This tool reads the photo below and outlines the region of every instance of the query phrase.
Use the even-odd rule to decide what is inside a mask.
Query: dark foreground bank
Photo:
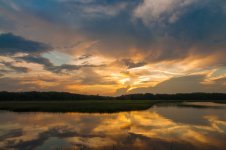
[[[19,112],[91,112],[89,113],[96,112],[101,113],[110,112],[108,113],[115,112],[127,111],[138,110],[144,110],[150,108],[152,105],[157,103],[157,101],[143,100],[104,100],[106,101],[100,100],[88,100],[84,101],[45,101],[47,102],[41,101],[29,101],[31,102],[25,101],[13,101],[9,102],[9,101],[0,102],[0,110],[5,110]]]
[[[0,104],[0,110],[12,111],[17,112],[74,112],[95,113],[112,113],[117,112],[132,111],[145,110],[151,107],[156,104],[157,105],[177,105],[183,107],[205,108],[207,108],[210,106],[200,106],[189,104],[183,104],[183,102],[199,102],[195,100],[184,101],[180,100],[167,100],[169,101],[161,100],[108,100],[79,100],[77,101],[1,101]],[[221,100],[223,101],[206,101],[204,102],[226,103],[226,100]],[[215,107],[210,107],[213,108]]]
[[[85,95],[68,93],[60,92],[0,92],[0,110],[6,110],[20,112],[100,112],[98,113],[107,112],[118,112],[123,111],[144,110],[149,108],[155,104],[160,103],[175,103],[189,101],[207,101],[221,103],[226,103],[226,94],[218,93],[201,93],[179,94],[152,94],[148,93],[144,94],[136,94],[124,95],[116,97],[105,96],[93,95]]]
[[[226,94],[224,93],[188,93],[168,94],[154,94],[150,93],[140,94],[131,94],[118,96],[114,97],[110,96],[88,95],[70,93],[62,92],[38,92],[35,91],[31,92],[0,92],[0,101],[62,101],[67,100],[67,101],[88,100],[199,100],[197,101],[204,100],[216,100],[220,101],[222,100],[226,100]]]

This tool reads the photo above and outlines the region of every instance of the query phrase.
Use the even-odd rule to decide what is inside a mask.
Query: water
[[[226,104],[202,103],[197,103],[197,105],[207,106],[204,108],[190,107],[190,105],[194,106],[196,103],[186,103],[183,107],[174,105],[163,105],[155,106],[147,110],[143,111],[123,112],[111,114],[102,114],[72,113],[22,113],[8,112],[4,111],[0,112],[0,149],[43,150],[60,150],[89,149],[118,150],[116,149],[135,150],[143,149],[152,150],[200,150],[226,150]]]

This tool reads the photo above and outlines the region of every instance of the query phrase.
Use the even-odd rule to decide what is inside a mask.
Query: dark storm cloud
[[[173,51],[173,47],[175,49],[179,49],[179,55],[183,55],[187,54],[190,48],[196,48],[195,52],[201,54],[209,54],[217,52],[223,52],[226,46],[225,41],[226,43],[226,35],[225,37],[226,32],[225,28],[226,24],[226,14],[224,8],[221,7],[226,4],[226,2],[221,0],[216,1],[200,2],[201,4],[196,5],[190,9],[179,19],[175,23],[171,24],[167,27],[168,34],[176,40],[179,46],[173,46],[169,44],[165,46],[172,46],[171,51]]]
[[[81,60],[91,58],[93,56],[90,54],[85,54],[81,56],[77,59]]]
[[[27,55],[29,56],[19,57],[16,59],[32,63],[36,63],[42,65],[43,65],[44,69],[54,73],[70,73],[71,71],[78,70],[85,67],[103,67],[103,65],[98,65],[84,64],[78,65],[68,64],[64,64],[57,66],[50,62],[49,59],[43,57],[39,55]]]
[[[16,66],[11,63],[7,62],[0,62],[1,63],[5,65],[7,67],[17,72],[18,73],[25,73],[29,72],[29,69],[25,67]]]
[[[24,11],[55,24],[59,24],[66,28],[74,28],[75,31],[78,30],[84,34],[89,40],[99,41],[98,50],[106,55],[115,56],[134,55],[128,50],[134,48],[145,54],[145,61],[151,62],[155,62],[167,60],[181,59],[186,57],[191,53],[205,56],[214,53],[223,53],[226,46],[225,25],[226,27],[226,13],[225,9],[226,3],[224,0],[218,0],[214,1],[208,0],[204,2],[200,0],[161,0],[156,2],[155,6],[152,0],[145,0],[141,1],[137,0],[133,1],[123,0],[124,1],[108,0],[101,1],[91,0],[86,1],[78,0],[52,0],[46,1],[42,0],[38,1],[33,0],[26,2],[14,0],[14,4]],[[140,11],[139,16],[136,14],[138,9],[144,7],[145,11]],[[168,4],[167,7],[158,7],[162,4]],[[225,61],[221,59],[220,61]]]
[[[149,28],[152,33],[150,40],[145,41],[149,43],[144,50],[146,54],[146,59],[152,62],[156,62],[168,60],[173,60],[185,58],[190,55],[198,55],[205,56],[218,53],[222,53],[222,55],[225,55],[226,39],[225,33],[226,33],[225,27],[226,25],[226,16],[225,9],[226,3],[224,0],[210,1],[185,1],[191,4],[186,7],[180,8],[182,2],[182,6],[186,5],[184,0],[171,0],[172,5],[170,5],[166,8],[162,10],[161,6],[156,8],[161,10],[155,10],[161,14],[158,16],[152,16],[155,14],[151,14],[151,8],[154,8],[155,4],[151,5],[152,0],[145,0],[146,2],[150,2],[150,8],[147,6],[143,6],[146,10],[141,16],[143,20],[144,25]],[[175,13],[180,13],[177,17],[173,22],[169,22],[169,16]],[[219,63],[221,62],[225,62],[224,59],[219,59]],[[163,2],[167,2],[167,0],[160,0]],[[145,23],[145,19],[150,21]]]
[[[37,0],[26,1],[28,2],[18,0],[14,0],[14,4],[15,4],[21,9],[38,16],[44,19],[58,24],[63,24],[67,26],[75,27],[80,26],[85,24],[82,23],[88,23],[89,20],[93,20],[98,19],[110,17],[118,15],[124,8],[125,10],[127,3],[128,5],[128,0],[120,1],[111,0],[111,1],[107,0],[99,1],[93,0],[93,1],[75,0],[43,0],[35,1]]]
[[[123,59],[121,60],[123,64],[127,67],[129,68],[127,69],[130,69],[144,66],[145,65],[147,64],[144,62],[134,62],[130,59]]]
[[[37,16],[43,19],[56,24],[60,24],[67,28],[67,27],[79,29],[88,37],[94,40],[98,40],[102,41],[101,47],[103,52],[113,54],[127,52],[128,48],[132,47],[136,47],[142,51],[153,51],[154,54],[148,56],[150,61],[160,61],[166,59],[171,59],[183,57],[188,53],[191,47],[198,47],[197,52],[206,53],[216,48],[221,48],[225,42],[225,32],[224,26],[226,25],[225,0],[209,0],[205,1],[197,0],[162,0],[155,2],[157,4],[150,7],[146,6],[146,11],[138,17],[134,15],[135,10],[142,6],[143,2],[153,3],[153,0],[136,0],[132,1],[126,0],[119,1],[113,0],[102,0],[104,1],[90,0],[85,1],[83,0],[42,0],[38,1],[34,0],[27,1],[13,0],[12,3],[20,9],[32,15]],[[157,7],[162,2],[170,3],[169,7]],[[11,2],[4,1],[5,5],[13,8]],[[156,10],[159,14],[159,16],[155,14],[152,10]],[[152,21],[145,23],[144,19]],[[155,50],[160,52],[156,54]],[[211,44],[211,47],[206,46]]]
[[[130,55],[129,48],[135,48],[140,52],[145,54],[145,61],[152,62],[156,62],[168,60],[173,60],[186,58],[189,55],[196,55],[205,56],[218,53],[222,53],[225,55],[224,51],[226,46],[226,38],[225,34],[226,18],[225,7],[226,3],[224,0],[210,1],[201,1],[191,2],[187,7],[177,8],[177,5],[182,5],[184,1],[180,0],[181,2],[174,7],[171,13],[181,13],[174,21],[170,22],[166,19],[158,18],[148,24],[146,24],[137,18],[132,22],[134,18],[133,14],[133,10],[137,8],[137,3],[133,2],[133,4],[129,3],[127,8],[117,15],[108,20],[108,17],[96,18],[93,20],[86,20],[86,17],[82,18],[80,30],[91,39],[100,41],[101,43],[97,46],[101,52],[107,55],[119,56]],[[160,15],[164,18],[169,17],[170,13],[166,10]],[[219,59],[218,63],[225,62],[224,59]],[[88,7],[87,5],[82,7]],[[161,0],[164,1],[168,0]]]
[[[129,35],[131,41],[128,45],[133,45],[139,49],[141,53],[142,52],[146,53],[145,59],[150,62],[156,62],[160,61],[181,59],[186,57],[190,54],[196,55],[195,54],[204,56],[213,54],[218,53],[224,53],[221,55],[225,55],[224,51],[226,46],[226,32],[225,28],[226,24],[226,15],[225,11],[222,7],[226,2],[221,0],[217,1],[212,1],[196,3],[188,8],[176,21],[172,23],[164,22],[155,22],[144,26],[149,27],[149,32],[144,33],[138,32],[143,36],[135,36],[137,35],[135,31],[140,31],[136,28],[140,28],[134,26],[135,30],[130,30],[128,34],[124,33],[131,27],[127,25],[128,29],[123,30],[124,35],[119,34],[120,36],[121,44],[126,44],[128,43],[122,38],[129,39],[124,37]],[[148,30],[141,26],[139,27],[143,30]],[[219,62],[226,62],[222,58]],[[147,37],[144,41],[142,37]],[[133,41],[136,41],[135,45]]]
[[[47,67],[49,66],[53,66],[53,65],[48,59],[43,57],[39,55],[29,55],[22,57],[18,57],[18,60],[23,60],[27,62],[35,63],[43,65]]]
[[[100,67],[104,67],[104,65],[97,65],[85,64],[77,65],[67,64],[63,64],[59,66],[53,66],[55,65],[49,66],[45,66],[46,69],[52,72],[57,73],[70,73],[70,71],[78,70],[82,68],[91,68]]]
[[[45,58],[40,55],[41,53],[46,52],[50,50],[50,46],[49,46],[45,44],[33,41],[28,40],[22,37],[14,35],[11,33],[4,33],[0,35],[0,54],[2,55],[6,55],[20,53],[18,52],[29,54],[26,56],[20,57],[16,57],[17,60],[28,62],[35,63],[43,65],[46,70],[56,73],[69,72],[71,71],[80,69],[82,67],[94,67],[96,66],[86,64],[82,65],[78,65],[64,64],[59,66],[55,66],[54,64],[49,61],[49,59]],[[16,71],[17,72],[23,72],[25,73],[29,71],[29,69],[25,67],[20,67],[16,66],[11,63],[7,62],[0,62],[2,63],[7,67]],[[88,55],[84,55],[79,59],[85,59],[91,57]]]
[[[39,55],[27,55],[29,56],[20,57],[16,59],[21,60],[31,63],[36,63],[42,65],[43,65],[44,69],[45,69],[54,73],[60,73],[64,71],[66,72],[80,69],[81,66],[74,65],[64,64],[59,66],[55,66],[54,64],[49,61],[50,60]]]
[[[4,33],[0,35],[0,53],[1,55],[8,54],[14,54],[19,52],[26,53],[40,53],[46,51],[50,48],[48,45],[41,43],[33,41],[31,41],[19,36],[17,36],[11,33]]]
[[[81,66],[76,65],[64,64],[63,65],[57,66],[46,66],[46,69],[52,72],[56,73],[69,72],[75,70],[77,70],[81,68]]]

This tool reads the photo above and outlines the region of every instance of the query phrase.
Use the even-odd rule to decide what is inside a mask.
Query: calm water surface
[[[202,103],[196,103],[188,104],[189,108],[185,106],[182,107],[173,105],[163,105],[155,106],[145,111],[124,112],[111,114],[97,114],[75,113],[30,113],[0,112],[0,149],[39,150],[53,150],[94,149],[113,150],[122,149],[137,150],[141,149],[154,150],[194,150],[198,149],[203,150],[226,150],[226,104]],[[209,106],[204,108],[190,107],[189,105],[196,105]]]

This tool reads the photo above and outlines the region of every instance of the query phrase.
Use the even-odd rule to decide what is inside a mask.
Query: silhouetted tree
[[[30,92],[10,92],[2,91],[4,92],[0,92],[0,101],[54,101],[75,100],[226,100],[226,94],[222,93],[188,93],[168,94],[153,94],[149,93],[141,94],[134,94],[124,95],[116,97],[105,96],[93,95],[89,95],[75,94],[64,92],[38,92],[34,91]]]

